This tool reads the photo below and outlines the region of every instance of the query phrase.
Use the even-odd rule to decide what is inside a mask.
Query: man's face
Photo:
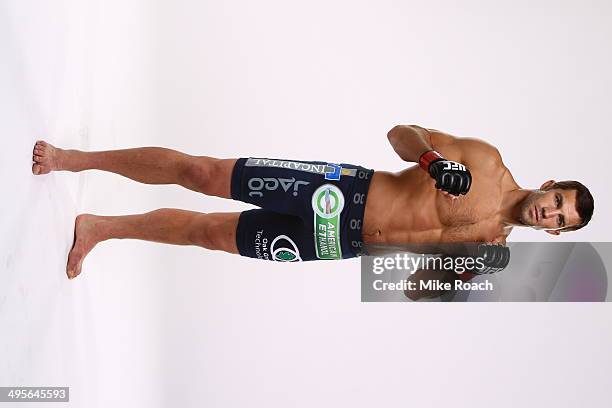
[[[543,229],[552,234],[558,235],[561,229],[579,224],[581,221],[580,217],[575,208],[576,200],[576,190],[570,190],[556,189],[544,190],[555,182],[549,181],[542,185],[541,190],[537,190],[529,194],[521,204],[520,221],[525,225],[530,226],[536,229]]]

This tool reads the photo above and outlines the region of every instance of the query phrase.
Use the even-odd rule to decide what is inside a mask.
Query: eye
[[[555,200],[557,208],[560,208],[560,203],[561,201],[559,196],[557,195],[555,198]]]
[[[562,216],[561,218],[560,214],[557,218],[558,220],[558,226],[561,227],[563,226]]]

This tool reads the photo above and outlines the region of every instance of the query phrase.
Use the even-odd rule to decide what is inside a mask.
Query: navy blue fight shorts
[[[362,254],[362,228],[368,188],[374,171],[356,165],[319,162],[255,158],[242,158],[237,161],[232,173],[231,192],[233,199],[256,205],[261,208],[242,212],[239,218],[236,234],[237,245],[240,255],[260,259],[282,261],[332,260],[355,257]]]

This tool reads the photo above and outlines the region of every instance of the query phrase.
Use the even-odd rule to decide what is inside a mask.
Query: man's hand
[[[444,159],[437,151],[431,150],[421,155],[419,162],[420,166],[429,173],[432,178],[436,180],[436,188],[455,196],[464,195],[469,191],[472,181],[472,177],[470,172],[464,164]]]
[[[483,268],[472,272],[478,275],[496,273],[501,271],[506,268],[510,261],[510,250],[507,246],[496,244],[479,244],[477,251],[477,256],[483,258]]]
[[[455,196],[467,194],[471,186],[472,179],[470,171],[463,164],[447,160],[440,160],[432,163],[429,167],[429,173],[436,181],[436,188],[447,192]]]

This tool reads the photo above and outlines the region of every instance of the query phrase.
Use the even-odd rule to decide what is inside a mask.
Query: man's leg
[[[80,274],[83,260],[88,253],[97,243],[111,239],[137,239],[179,245],[194,245],[213,250],[220,250],[234,254],[238,254],[236,242],[236,228],[238,224],[240,213],[212,213],[208,214],[176,209],[160,209],[144,214],[120,216],[98,216],[87,214],[79,215],[76,220],[75,229],[75,241],[68,258],[67,267],[68,278],[73,278]]]
[[[193,156],[169,149],[157,147],[150,147],[94,152],[87,152],[76,150],[66,150],[55,147],[43,141],[38,141],[34,147],[32,172],[37,175],[49,173],[51,171],[69,171],[76,172],[92,169],[102,170],[112,172],[146,184],[178,184],[186,188],[209,195],[227,198],[231,198],[231,175],[236,159],[220,159],[204,156]]]

